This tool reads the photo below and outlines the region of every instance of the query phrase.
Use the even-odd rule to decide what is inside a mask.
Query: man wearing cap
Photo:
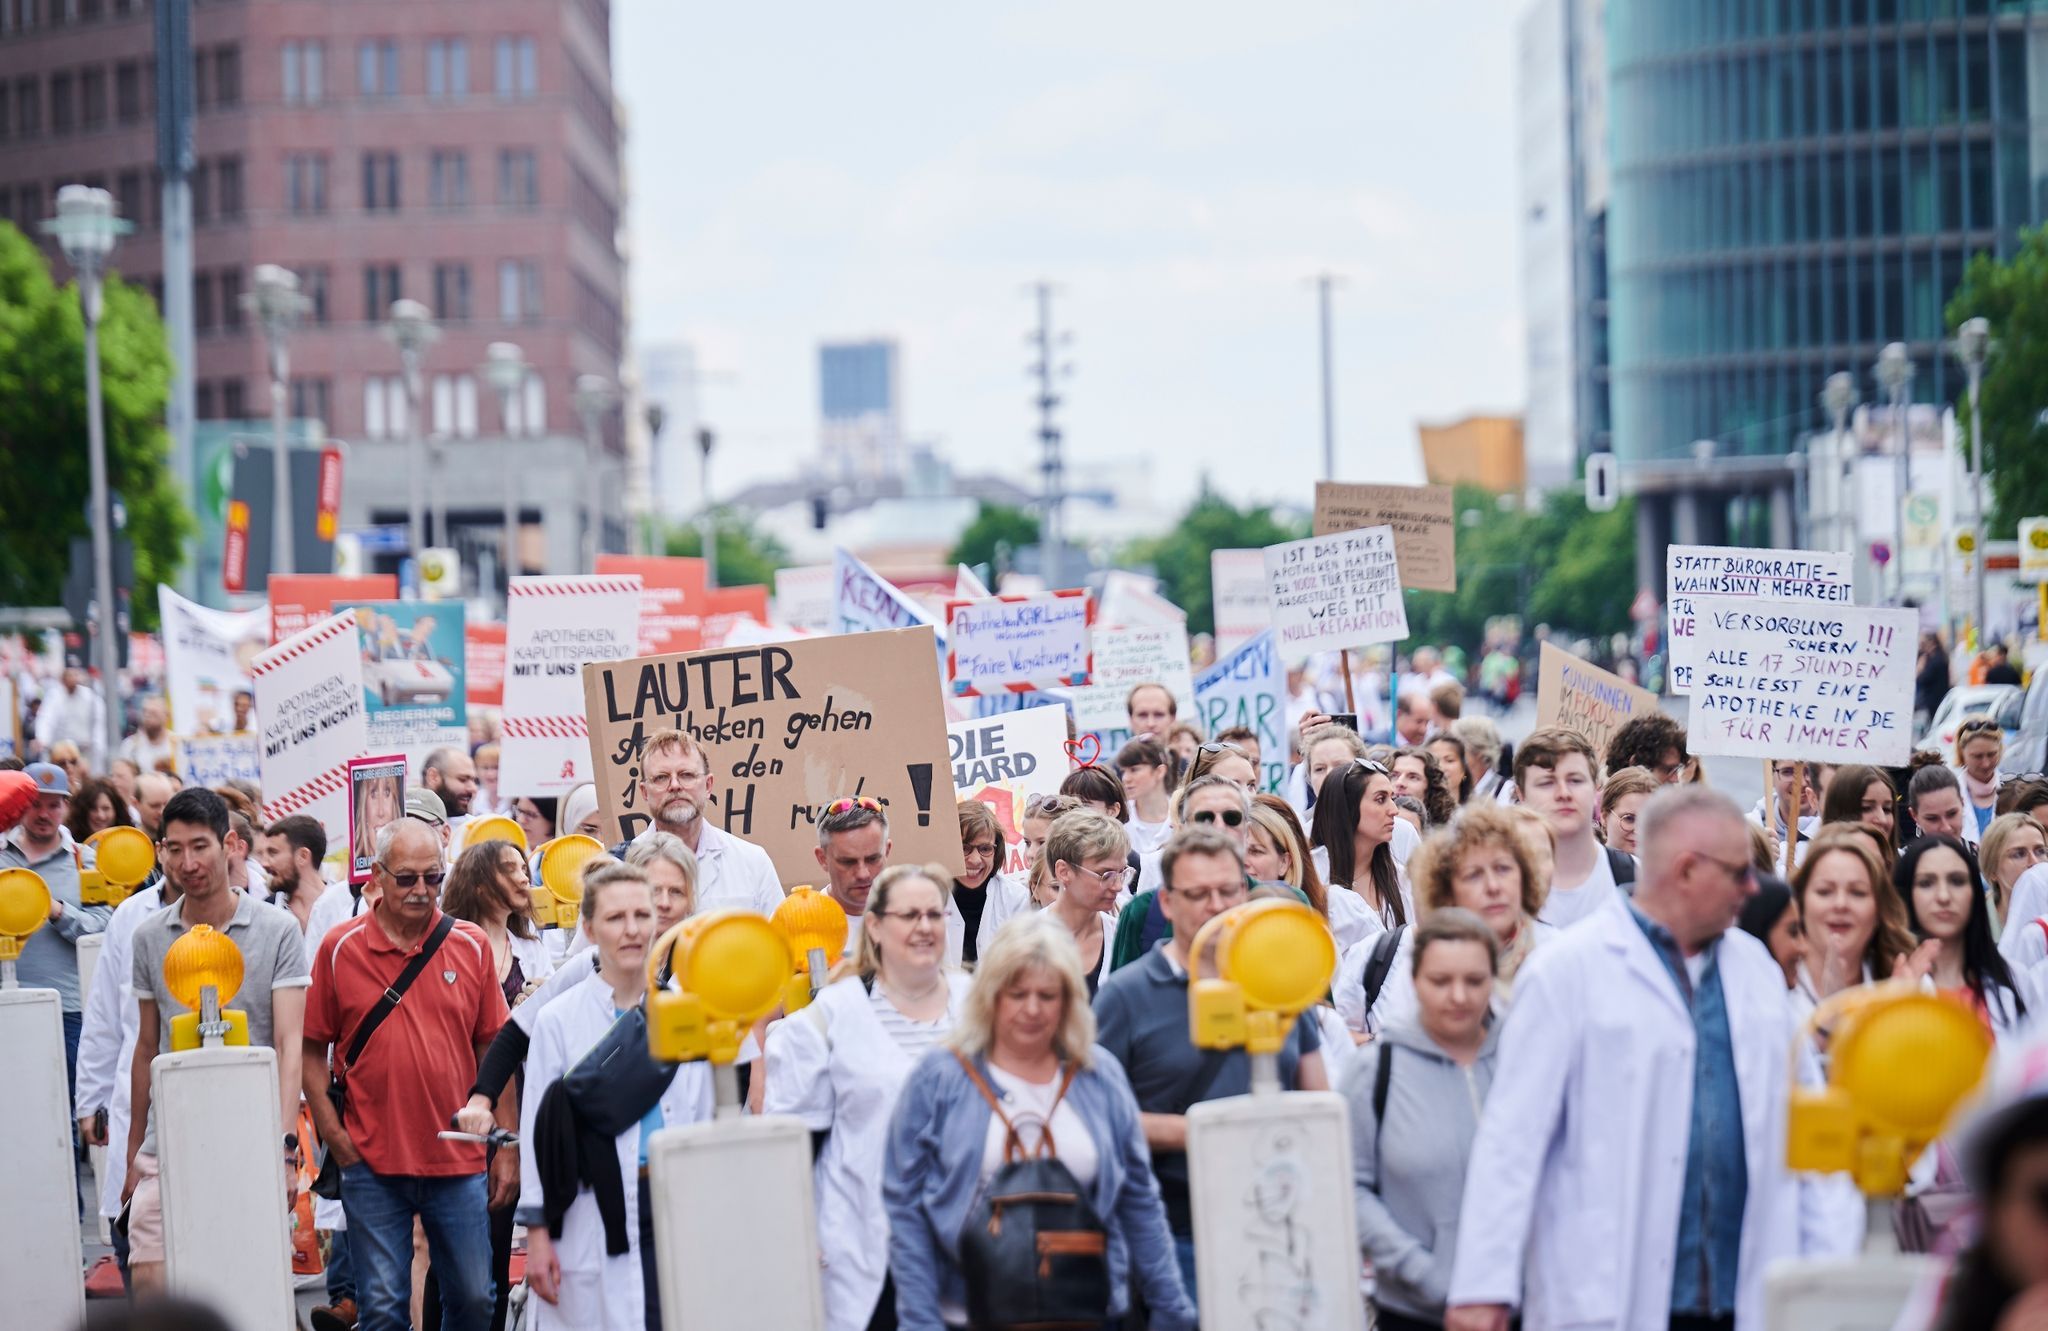
[[[416,786],[409,789],[404,802],[403,816],[424,823],[434,830],[444,863],[449,859],[450,828],[447,810],[441,798],[430,789]]]
[[[76,947],[78,937],[104,931],[113,911],[111,906],[85,906],[81,898],[81,872],[94,864],[92,849],[74,843],[64,824],[71,792],[68,776],[60,766],[38,762],[23,769],[36,785],[36,799],[16,827],[0,838],[0,870],[23,867],[38,874],[48,888],[51,901],[47,925],[25,939],[16,969],[20,987],[52,989],[59,993],[62,1004],[68,1079],[75,1080],[78,1043],[83,1020]]]

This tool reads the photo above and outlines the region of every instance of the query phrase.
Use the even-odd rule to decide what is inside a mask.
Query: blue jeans
[[[74,1126],[77,1117],[75,1096],[76,1064],[82,1029],[82,1012],[63,1012],[62,1025],[67,1065],[67,1084],[71,1090]]]
[[[356,1284],[347,1229],[331,1230],[330,1254],[325,1276],[325,1285],[330,1305],[342,1299],[355,1299],[357,1295]]]
[[[494,1302],[485,1174],[440,1178],[378,1175],[361,1162],[343,1169],[341,1185],[359,1306],[359,1331],[409,1331],[413,1225],[417,1215],[428,1241],[429,1257],[439,1281],[444,1331],[489,1331]]]
[[[1190,1306],[1197,1305],[1195,1246],[1191,1236],[1174,1235],[1173,1240],[1176,1258]]]

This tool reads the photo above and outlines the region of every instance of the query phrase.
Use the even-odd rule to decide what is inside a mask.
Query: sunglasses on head
[[[883,811],[881,803],[874,797],[861,796],[840,798],[825,806],[825,815],[830,816],[848,813],[857,808],[865,809],[879,813]]]
[[[1964,722],[1960,725],[1957,732],[1959,736],[1970,734],[2001,731],[2002,727],[1995,719],[1987,718],[1975,718]]]
[[[1218,741],[1212,741],[1198,745],[1197,754],[1214,755],[1226,753],[1244,754],[1245,750],[1237,743]]]
[[[1200,825],[1211,825],[1220,821],[1223,825],[1234,828],[1242,825],[1245,815],[1241,810],[1229,809],[1220,811],[1200,811],[1190,815],[1190,822]]]
[[[1390,769],[1381,763],[1361,757],[1352,760],[1354,766],[1361,767],[1371,774],[1386,776],[1391,776]]]

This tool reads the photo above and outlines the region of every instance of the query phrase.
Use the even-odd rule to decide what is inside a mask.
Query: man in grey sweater
[[[81,897],[81,871],[94,865],[92,850],[74,844],[64,824],[71,792],[65,769],[50,763],[32,763],[23,770],[37,785],[36,799],[18,826],[0,837],[0,869],[27,868],[41,876],[52,898],[47,923],[25,941],[16,968],[20,987],[53,989],[61,996],[68,1080],[75,1085],[77,1050],[83,1020],[76,946],[79,937],[104,931],[112,913],[112,906],[85,906]]]

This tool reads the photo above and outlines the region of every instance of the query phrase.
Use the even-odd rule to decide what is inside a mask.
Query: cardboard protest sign
[[[1270,590],[1262,549],[1218,549],[1211,552],[1211,583],[1214,635],[1218,653],[1227,652],[1246,642],[1272,625]]]
[[[1702,642],[1689,713],[1689,747],[1693,753],[1903,766],[1911,753],[1912,696],[1917,654],[1917,612],[1912,608],[1885,609],[1823,604],[1792,604],[1695,595],[1691,602]]]
[[[1015,872],[1024,869],[1020,833],[1026,806],[1031,797],[1053,795],[1071,768],[1064,746],[1067,736],[1066,709],[1056,705],[1043,705],[996,716],[958,720],[947,725],[956,799],[977,799],[992,806],[1009,848],[1001,872]]]
[[[500,764],[500,789],[503,796],[561,795],[592,778],[580,669],[588,662],[621,660],[635,655],[642,588],[637,574],[605,577],[520,577],[512,580],[508,607],[507,658]]]
[[[1710,596],[1844,606],[1853,602],[1851,558],[1846,552],[1798,551],[1691,545],[1667,546],[1667,579],[1669,599],[1669,692],[1691,693],[1703,648],[1693,598]]]
[[[326,618],[260,654],[251,665],[259,727],[261,783],[265,796],[263,815],[265,823],[299,812],[320,819],[332,842],[348,835],[347,764],[368,745],[356,618],[350,613]]]
[[[1560,726],[1580,732],[1590,741],[1597,755],[1604,755],[1612,734],[1635,717],[1661,710],[1656,695],[1547,642],[1541,644],[1538,675],[1538,727]]]
[[[262,776],[257,735],[243,734],[174,737],[173,747],[179,779],[187,786],[213,787],[235,779],[244,779],[261,786]]]
[[[760,585],[743,585],[712,590],[706,594],[701,647],[709,648],[728,645],[732,634],[743,625],[766,626],[769,620],[767,587]]]
[[[243,612],[222,612],[188,600],[162,584],[157,591],[166,661],[165,672],[171,731],[184,736],[252,730],[254,723],[254,695],[249,680],[251,664],[264,650],[271,616],[265,607]]]
[[[948,675],[956,696],[978,696],[995,691],[1020,692],[1089,683],[1093,602],[1085,588],[1033,594],[951,601],[947,603]]]
[[[355,758],[346,765],[349,794],[349,852],[346,860],[349,884],[368,883],[375,860],[375,837],[384,827],[403,814],[407,765],[402,755]]]
[[[642,581],[638,653],[649,655],[695,650],[703,645],[701,620],[707,592],[707,571],[704,559],[691,557],[640,557],[600,553],[594,569],[597,576],[638,575]]]
[[[336,607],[357,616],[363,661],[363,679],[370,744],[381,750],[426,747],[441,743],[447,731],[463,732],[467,722],[465,675],[464,607],[457,601],[381,601]]]
[[[831,627],[834,615],[834,565],[810,565],[778,569],[774,576],[774,618],[794,628],[813,632],[824,632]]]
[[[1325,481],[1316,483],[1313,534],[1320,536],[1384,525],[1391,527],[1403,587],[1453,593],[1457,587],[1455,555],[1455,518],[1452,487],[1444,485],[1413,486],[1352,484]]]
[[[917,630],[848,635],[681,655],[590,663],[581,672],[589,735],[585,759],[595,770],[605,842],[631,838],[649,825],[638,785],[640,755],[648,736],[663,729],[683,729],[703,747],[714,779],[712,817],[716,825],[767,850],[784,885],[819,882],[816,822],[833,799],[864,795],[880,799],[889,811],[894,863],[936,861],[957,875],[963,868],[932,632]]]
[[[330,615],[339,604],[396,599],[399,594],[396,577],[388,574],[380,575],[346,576],[331,574],[273,575],[268,581],[270,609],[270,642],[275,643]]]
[[[1126,703],[1129,690],[1137,684],[1158,683],[1175,697],[1178,715],[1191,715],[1195,699],[1189,644],[1184,626],[1178,624],[1164,627],[1097,627],[1093,634],[1092,684],[1070,690],[1078,731],[1100,731],[1124,726],[1128,719]]]
[[[1279,646],[1292,656],[1316,650],[1351,648],[1406,639],[1408,628],[1393,530],[1385,525],[1268,546],[1263,552],[1270,590],[1273,620]]]
[[[1259,747],[1260,790],[1278,792],[1289,770],[1287,737],[1285,668],[1279,658],[1272,629],[1267,629],[1202,671],[1195,679],[1196,709],[1194,719],[1206,736],[1213,737],[1223,730],[1244,726],[1256,732]]]
[[[502,706],[505,663],[506,625],[471,623],[464,628],[464,652],[467,702],[471,705],[493,707]]]

